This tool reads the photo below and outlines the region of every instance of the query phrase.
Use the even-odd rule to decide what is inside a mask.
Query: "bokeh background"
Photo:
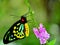
[[[49,32],[51,36],[50,39],[51,40],[55,38],[56,38],[56,42],[55,45],[60,45],[60,0],[28,0],[32,10],[34,11],[34,14],[32,15],[28,15],[27,19],[31,21],[28,22],[30,30],[30,34],[29,37],[22,40],[18,40],[13,42],[9,44],[6,45],[40,45],[39,39],[37,39],[33,32],[33,28],[36,27],[38,28],[39,24],[41,23],[45,26],[47,31],[48,31],[48,34]],[[0,45],[4,45],[2,41],[3,39],[3,37],[6,32],[11,26],[13,24],[18,20],[20,19],[21,15],[24,15],[27,11],[28,13],[28,7],[25,3],[26,0],[0,0]],[[13,15],[15,16],[10,16]]]

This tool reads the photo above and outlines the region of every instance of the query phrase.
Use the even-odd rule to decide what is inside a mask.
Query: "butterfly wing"
[[[6,44],[14,41],[18,39],[23,39],[25,36],[24,29],[25,31],[24,26],[24,24],[21,24],[20,21],[21,20],[18,21],[14,24],[13,24],[9,30],[8,30],[4,36],[3,41],[4,44]]]

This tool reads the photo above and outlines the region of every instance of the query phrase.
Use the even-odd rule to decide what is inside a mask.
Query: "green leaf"
[[[51,41],[47,44],[50,45],[54,45],[56,41],[56,39],[55,39]]]

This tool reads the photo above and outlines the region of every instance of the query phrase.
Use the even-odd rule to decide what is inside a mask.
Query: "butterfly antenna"
[[[16,15],[11,15],[9,16],[19,17],[21,17]]]
[[[22,16],[27,17],[27,15],[30,13],[28,12],[22,15]],[[20,17],[20,16],[14,15],[9,15],[15,17]]]

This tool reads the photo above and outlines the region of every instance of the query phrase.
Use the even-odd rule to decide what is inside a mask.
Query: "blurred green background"
[[[31,8],[34,12],[34,14],[32,15],[30,15],[26,18],[31,21],[28,22],[30,29],[30,36],[29,37],[22,40],[18,40],[11,43],[12,44],[6,44],[9,45],[40,45],[39,39],[37,39],[33,32],[33,28],[36,27],[38,27],[40,23],[44,24],[44,25],[46,28],[49,34],[50,32],[51,36],[51,40],[55,38],[56,38],[56,42],[55,45],[59,45],[60,43],[60,34],[59,36],[60,32],[60,0],[28,0],[29,2],[27,3],[29,3]],[[13,24],[15,24],[13,23],[19,20],[21,15],[24,15],[27,11],[28,13],[28,8],[30,8],[26,5],[25,1],[27,0],[0,0],[0,45],[4,45],[2,41],[3,39],[3,37],[6,32],[11,26]],[[15,16],[10,16],[13,15]],[[17,17],[18,16],[20,17]]]

